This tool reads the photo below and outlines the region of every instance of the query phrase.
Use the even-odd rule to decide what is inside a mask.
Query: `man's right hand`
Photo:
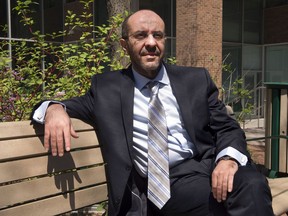
[[[45,122],[44,145],[45,149],[48,150],[50,145],[51,151],[53,156],[60,155],[58,156],[63,156],[64,152],[64,145],[66,151],[70,151],[71,141],[71,136],[75,138],[78,138],[78,136],[74,130],[69,117],[62,105],[58,104],[53,104],[48,107],[46,111]]]

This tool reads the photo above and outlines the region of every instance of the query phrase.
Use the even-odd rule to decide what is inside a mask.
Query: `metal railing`
[[[277,136],[266,136],[251,138],[247,138],[246,141],[247,142],[263,140],[265,140],[265,154],[269,154],[268,157],[265,157],[265,163],[266,167],[269,167],[274,170],[279,171],[279,165],[281,162],[283,163],[279,155],[279,140],[281,139],[285,139],[288,141],[288,136],[284,135],[279,135]],[[271,145],[270,151],[268,151],[267,144],[267,140],[273,140],[277,142],[272,142],[268,144]],[[284,159],[284,161],[286,169],[287,174],[288,172],[288,154],[285,161]],[[269,161],[266,161],[267,158],[269,158]],[[271,163],[271,166],[268,166],[269,163]],[[288,142],[287,144],[287,150],[288,148]]]

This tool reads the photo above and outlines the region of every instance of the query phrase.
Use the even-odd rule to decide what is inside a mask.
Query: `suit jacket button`
[[[118,197],[115,201],[115,204],[118,206],[120,203],[120,199]]]
[[[126,171],[131,171],[131,167],[130,166],[126,166]]]

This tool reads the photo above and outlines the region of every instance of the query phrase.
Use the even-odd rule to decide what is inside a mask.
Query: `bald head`
[[[136,20],[140,22],[158,22],[162,25],[163,25],[165,31],[165,26],[164,22],[160,16],[158,14],[151,10],[146,10],[146,9],[144,10],[140,10],[126,17],[122,24],[122,37],[123,39],[127,39],[129,36],[129,31],[131,27],[131,25],[134,24],[129,21],[133,20],[132,21]]]

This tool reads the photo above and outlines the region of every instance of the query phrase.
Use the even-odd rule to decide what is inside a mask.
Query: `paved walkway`
[[[265,136],[264,119],[253,119],[251,120],[247,120],[244,125],[242,124],[241,126],[245,132],[246,137],[248,140],[252,138],[256,138],[263,137]],[[264,164],[265,160],[265,144],[264,140],[259,140],[255,141],[247,141],[248,147],[248,149],[250,153],[252,158],[255,162],[260,164]]]

